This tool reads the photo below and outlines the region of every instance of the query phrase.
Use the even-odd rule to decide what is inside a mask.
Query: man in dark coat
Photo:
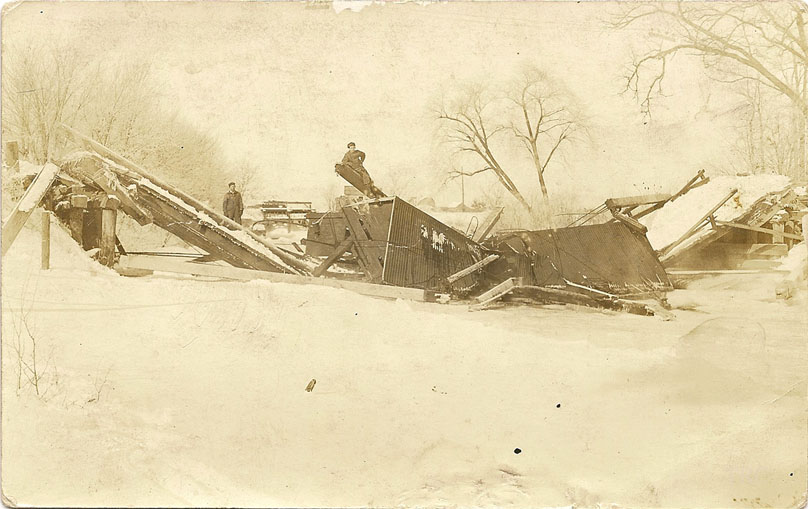
[[[368,172],[364,167],[365,153],[356,149],[355,143],[351,142],[348,145],[348,149],[341,162],[336,164],[335,168],[337,172],[368,197],[375,198],[384,197],[385,195],[374,183]],[[341,166],[343,168],[347,167],[357,176],[361,179],[361,183],[353,179],[340,170]]]
[[[239,224],[241,224],[241,217],[244,209],[241,194],[236,190],[236,186],[234,182],[229,182],[229,191],[225,194],[223,202],[223,212],[225,216]]]
[[[342,160],[342,164],[347,166],[363,175],[367,175],[367,171],[364,168],[363,163],[365,159],[365,153],[356,149],[355,143],[351,142],[348,145],[348,149]]]

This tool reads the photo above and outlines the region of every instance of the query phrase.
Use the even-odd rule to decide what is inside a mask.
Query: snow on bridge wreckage
[[[3,227],[3,254],[38,204],[99,262],[127,275],[170,273],[244,280],[264,280],[338,287],[373,296],[428,301],[468,303],[474,311],[501,304],[556,303],[613,309],[643,315],[667,315],[665,294],[674,287],[671,277],[684,279],[695,271],[766,268],[802,238],[807,199],[783,177],[759,176],[708,179],[702,170],[676,193],[613,198],[562,228],[542,230],[494,230],[502,210],[495,210],[473,231],[462,232],[398,197],[380,196],[378,188],[363,188],[362,181],[351,181],[363,197],[330,212],[305,214],[306,250],[281,247],[256,230],[235,223],[189,195],[68,126],[62,126],[80,148],[63,160],[41,166]],[[192,260],[136,251],[122,245],[115,229],[121,212],[142,226],[154,224],[204,253]],[[43,239],[43,265],[46,257],[47,239]]]

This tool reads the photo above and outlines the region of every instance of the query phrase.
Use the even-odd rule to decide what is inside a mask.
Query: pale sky
[[[306,3],[75,3],[23,3],[5,14],[3,28],[3,42],[54,36],[79,50],[112,62],[128,59],[149,60],[163,84],[163,99],[179,107],[186,118],[216,137],[230,159],[251,158],[260,168],[261,198],[321,200],[325,189],[345,184],[332,172],[350,140],[367,153],[366,166],[382,188],[410,180],[409,194],[433,195],[446,205],[459,202],[459,184],[439,187],[448,149],[435,138],[436,121],[428,107],[442,94],[469,80],[487,80],[493,88],[508,80],[524,64],[536,65],[564,83],[577,97],[590,120],[591,140],[568,146],[563,163],[548,170],[550,193],[574,193],[596,201],[614,194],[630,194],[669,189],[682,184],[702,167],[721,165],[734,133],[727,127],[734,120],[718,113],[727,108],[727,90],[705,78],[696,60],[682,59],[669,69],[665,100],[658,101],[654,118],[646,124],[632,96],[620,94],[632,47],[641,52],[647,42],[648,27],[614,32],[604,24],[616,7],[611,3],[527,2],[370,5],[360,11],[307,8]],[[503,158],[525,195],[538,193],[538,185],[530,159],[506,153]],[[494,178],[482,176],[467,182],[467,193],[494,185]]]

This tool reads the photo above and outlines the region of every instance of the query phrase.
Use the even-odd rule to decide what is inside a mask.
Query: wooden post
[[[781,222],[772,222],[772,228],[776,233],[772,235],[772,243],[783,243],[784,239],[784,234],[783,236],[784,228],[784,224]]]
[[[50,269],[50,218],[51,214],[48,210],[43,210],[41,216],[41,269],[46,270]]]
[[[5,145],[6,164],[10,169],[11,167],[13,172],[19,172],[19,147],[17,141],[8,141]]]
[[[108,266],[112,266],[114,262],[117,210],[104,208],[102,211],[101,242],[99,259],[102,264]]]

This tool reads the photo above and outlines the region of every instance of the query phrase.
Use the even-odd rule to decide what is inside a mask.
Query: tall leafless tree
[[[681,0],[676,2],[644,2],[631,4],[618,15],[613,24],[615,28],[644,27],[648,30],[648,41],[652,48],[639,55],[635,55],[626,78],[626,89],[632,92],[640,102],[642,111],[650,116],[653,98],[662,93],[669,61],[680,55],[693,55],[700,57],[711,78],[728,83],[755,82],[786,99],[801,118],[795,130],[801,149],[801,165],[805,169],[805,120],[808,115],[808,40],[806,34],[806,5],[802,2],[690,2]]]
[[[514,134],[521,142],[530,155],[536,171],[542,194],[545,200],[549,199],[545,178],[545,172],[562,144],[571,142],[573,136],[582,126],[577,114],[573,113],[570,104],[570,98],[563,93],[558,85],[553,83],[546,74],[535,68],[527,68],[515,83],[509,98],[516,108],[519,119],[510,124]]]
[[[494,155],[493,140],[500,133],[508,130],[507,126],[491,118],[485,111],[491,107],[492,99],[484,88],[478,85],[473,85],[463,90],[454,102],[442,104],[437,115],[438,119],[442,120],[446,129],[446,139],[455,146],[459,152],[474,154],[482,166],[465,174],[469,176],[487,172],[493,173],[504,188],[529,212],[531,207],[509,175]]]

